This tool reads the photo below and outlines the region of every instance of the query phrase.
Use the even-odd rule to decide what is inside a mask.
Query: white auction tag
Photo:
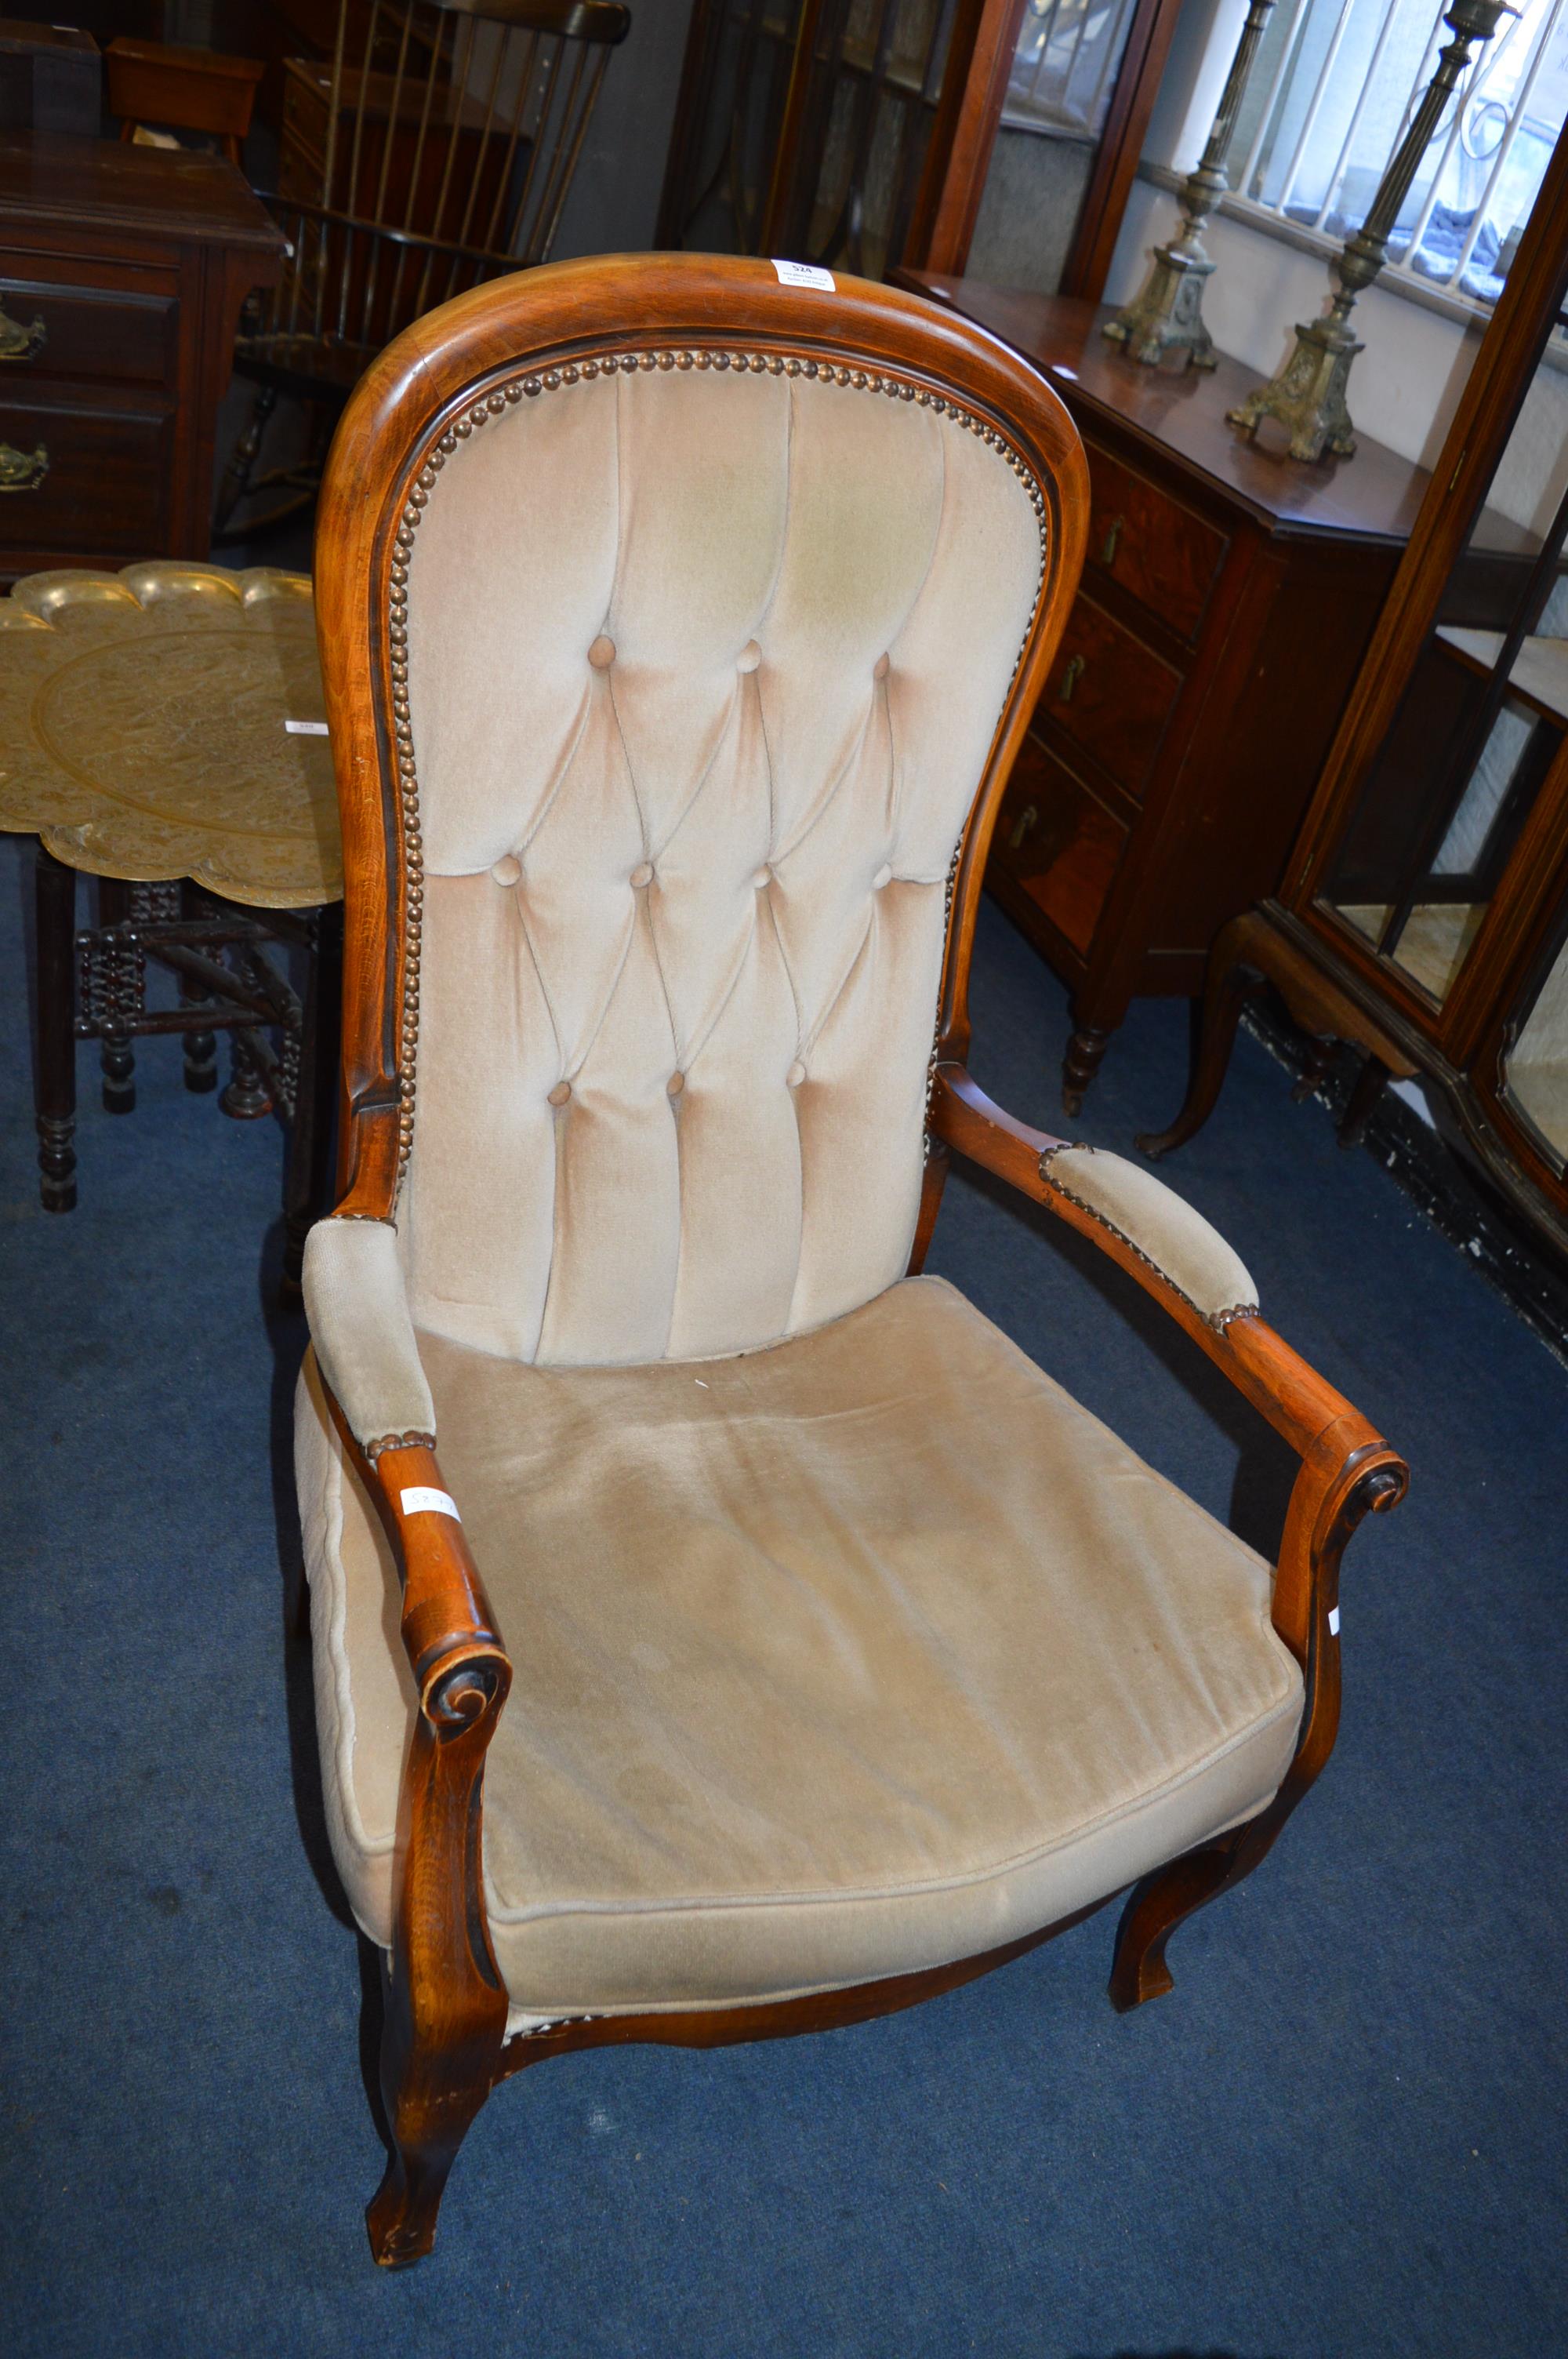
[[[400,1508],[405,1516],[420,1512],[432,1512],[448,1516],[460,1522],[460,1516],[454,1501],[445,1491],[432,1487],[416,1486],[402,1490],[400,1494]]]
[[[1340,1626],[1340,1608],[1336,1605],[1330,1609],[1328,1615],[1328,1629],[1331,1636],[1337,1636]]]
[[[328,724],[323,721],[317,721],[287,719],[284,723],[287,734],[326,737],[329,734]]]
[[[773,265],[780,283],[785,286],[812,288],[831,292],[836,290],[836,283],[832,273],[827,268],[774,257]]]

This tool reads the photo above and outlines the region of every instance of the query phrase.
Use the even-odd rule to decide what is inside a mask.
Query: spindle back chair
[[[368,11],[341,0],[331,64],[319,72],[326,123],[319,186],[312,201],[292,188],[265,197],[290,242],[289,260],[264,310],[239,338],[235,370],[260,386],[257,402],[223,481],[216,522],[222,534],[242,502],[270,489],[287,495],[245,526],[247,532],[278,520],[312,500],[320,468],[314,459],[258,473],[262,438],[280,394],[317,404],[320,444],[364,368],[414,318],[488,279],[548,259],[613,49],[624,38],[632,18],[619,0],[373,0]]]

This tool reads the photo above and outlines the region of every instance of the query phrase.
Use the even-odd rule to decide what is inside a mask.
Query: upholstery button
[[[751,674],[758,669],[761,660],[761,650],[756,640],[747,642],[737,659],[736,668],[740,674]]]
[[[521,864],[515,855],[509,853],[503,855],[490,869],[490,875],[498,886],[505,887],[515,886],[520,880],[522,873]]]
[[[800,1087],[806,1076],[806,1070],[803,1061],[797,1060],[791,1064],[786,1074],[786,1082],[791,1088]]]
[[[752,879],[753,886],[758,889],[764,889],[773,879],[773,871],[771,865],[763,864],[755,874]]]
[[[872,880],[873,889],[880,890],[887,886],[893,876],[891,865],[885,864],[878,869]]]
[[[615,659],[616,650],[613,641],[608,636],[602,634],[595,637],[588,651],[588,660],[594,669],[601,670],[607,669]]]
[[[683,1072],[676,1071],[670,1075],[666,1084],[667,1094],[673,1099],[678,1097],[684,1090],[686,1078]]]
[[[548,1092],[547,1101],[552,1106],[558,1107],[565,1105],[570,1099],[572,1093],[570,1082],[563,1079]]]
[[[877,659],[873,667],[872,674],[874,680],[881,681],[887,678],[890,669],[890,657],[885,651]]]
[[[646,862],[639,864],[631,874],[630,882],[633,887],[641,889],[649,886],[653,880],[654,873],[652,865]]]

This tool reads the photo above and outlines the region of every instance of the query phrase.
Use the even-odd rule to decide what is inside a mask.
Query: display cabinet
[[[1353,1139],[1388,1073],[1421,1073],[1439,1086],[1465,1147],[1537,1234],[1568,1254],[1568,145],[1561,142],[1467,384],[1408,549],[1278,896],[1229,927],[1215,947],[1189,1101],[1171,1130],[1142,1143],[1156,1154],[1191,1136],[1215,1103],[1240,1005],[1260,979],[1276,985],[1310,1032],[1352,1041],[1367,1057],[1346,1135]]]

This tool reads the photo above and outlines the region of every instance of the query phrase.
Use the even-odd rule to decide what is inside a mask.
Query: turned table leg
[[[35,880],[38,978],[37,1034],[35,1065],[35,1114],[39,1142],[40,1201],[45,1211],[65,1213],[76,1206],[74,1133],[76,1114],[74,929],[76,877],[74,870],[58,861],[38,843]]]
[[[102,1100],[105,1112],[124,1115],[135,1111],[136,1101],[133,1037],[128,1029],[107,1020],[100,1027],[101,1047]],[[128,886],[121,880],[103,876],[98,882],[100,928],[120,927],[128,923],[131,908]],[[114,972],[124,979],[124,970],[116,963]]]
[[[194,1093],[208,1093],[218,1086],[217,1038],[211,1029],[186,1033],[183,1037],[183,1077],[185,1089]],[[209,907],[188,879],[180,886],[180,915],[186,922],[199,921],[210,915]],[[182,973],[178,981],[181,1003],[200,1001],[205,995],[204,987]]]
[[[1062,1097],[1065,1114],[1075,1117],[1080,1111],[1084,1096],[1097,1075],[1109,1043],[1109,1030],[1079,1024],[1070,1037],[1064,1060]]]
[[[286,1171],[283,1289],[287,1299],[297,1294],[305,1237],[312,1224],[330,1210],[333,1124],[340,1068],[342,956],[342,904],[329,904],[318,911],[304,1002],[296,1102]]]

